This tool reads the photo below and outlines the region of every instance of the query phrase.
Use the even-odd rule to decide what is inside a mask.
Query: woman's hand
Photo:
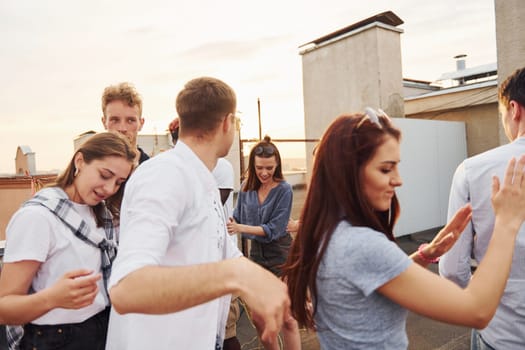
[[[459,209],[443,229],[441,229],[431,242],[424,248],[422,252],[424,256],[431,260],[435,259],[446,253],[455,243],[463,231],[470,220],[473,211],[469,203]]]
[[[287,225],[286,230],[287,232],[294,233],[298,232],[300,224],[300,222],[299,220],[295,220],[291,218],[290,218]]]
[[[229,217],[229,222],[226,224],[228,233],[231,235],[232,235],[236,234],[240,232],[238,228],[238,225],[234,218]]]
[[[78,270],[70,271],[65,274],[52,286],[47,290],[49,302],[52,304],[52,308],[58,307],[68,309],[79,309],[92,304],[99,290],[97,283],[101,278],[101,273],[93,274],[93,271],[84,269],[80,269]]]

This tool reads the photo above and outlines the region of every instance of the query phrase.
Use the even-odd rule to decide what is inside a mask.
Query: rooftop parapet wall
[[[23,202],[29,199],[36,190],[45,185],[51,182],[56,178],[56,174],[50,174],[48,175],[24,176],[0,177],[0,240],[5,240],[5,230],[12,215],[19,209]]]

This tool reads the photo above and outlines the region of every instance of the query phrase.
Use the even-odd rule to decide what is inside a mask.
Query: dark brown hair
[[[249,161],[245,176],[246,180],[241,190],[244,191],[256,191],[261,187],[261,183],[256,174],[255,165],[255,158],[256,156],[264,158],[268,158],[275,157],[277,165],[272,179],[277,182],[283,181],[284,177],[282,171],[282,163],[279,151],[275,144],[271,142],[271,139],[267,134],[263,140],[254,145],[251,150],[249,156]],[[259,149],[262,153],[256,154]],[[270,153],[266,152],[270,149]]]
[[[378,147],[384,143],[388,135],[399,141],[401,136],[400,131],[392,126],[388,118],[383,116],[378,117],[380,126],[370,121],[364,114],[342,115],[334,120],[325,132],[316,150],[312,175],[301,217],[301,223],[284,268],[284,277],[287,282],[294,316],[301,326],[314,327],[315,304],[313,314],[308,310],[308,300],[312,295],[314,302],[317,296],[316,277],[319,265],[324,255],[333,232],[340,220],[346,220],[355,226],[366,226],[384,233],[390,240],[394,240],[393,227],[399,214],[399,206],[396,196],[393,197],[390,210],[383,212],[377,212],[366,202],[360,175],[361,170],[374,155]]]
[[[501,83],[499,90],[499,101],[507,108],[509,108],[509,104],[511,100],[517,101],[520,105],[525,107],[525,68],[521,68],[516,70],[508,77]]]
[[[100,160],[110,156],[121,157],[127,160],[132,165],[136,156],[136,151],[134,150],[126,137],[118,133],[112,132],[103,132],[94,135],[84,142],[72,157],[67,167],[56,179],[54,183],[47,185],[64,189],[73,184],[75,177],[75,171],[76,169],[74,160],[77,153],[82,153],[84,161],[88,164],[95,160]],[[115,194],[92,208],[95,214],[98,227],[102,226],[103,222],[102,217],[102,212],[104,204],[110,210],[115,220],[119,220],[120,209],[125,183],[123,183]]]

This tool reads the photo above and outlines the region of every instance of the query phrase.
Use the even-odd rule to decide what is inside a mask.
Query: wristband
[[[424,255],[423,250],[427,245],[428,247],[428,243],[422,243],[418,248],[418,255],[424,262],[429,263],[438,263],[440,259],[439,257],[438,257],[431,259]]]

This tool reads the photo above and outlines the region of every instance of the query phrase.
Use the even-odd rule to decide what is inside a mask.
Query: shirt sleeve
[[[20,209],[13,215],[6,229],[6,242],[5,253],[3,259],[4,262],[15,262],[25,260],[32,260],[42,262],[46,261],[49,252],[54,241],[53,230],[53,222],[52,215],[47,209],[42,206],[28,206]]]
[[[338,266],[339,273],[349,283],[360,289],[365,296],[368,296],[381,286],[398,276],[408,268],[412,262],[410,258],[402,251],[396,243],[391,241],[382,233],[366,228],[354,228],[355,231],[346,233],[339,235],[339,240],[334,242],[337,247],[331,247],[339,252],[334,257],[334,266]],[[346,234],[351,234],[352,238],[349,240],[343,237]]]
[[[217,164],[212,173],[217,183],[219,189],[229,189],[234,190],[234,174],[233,167],[229,161],[224,158],[218,158]]]
[[[149,265],[160,265],[170,244],[171,233],[176,231],[180,221],[184,214],[187,192],[186,188],[191,188],[191,185],[186,183],[183,175],[175,168],[170,172],[158,172],[156,167],[143,168],[139,167],[131,177],[129,182],[126,186],[121,212],[120,235],[120,241],[118,254],[113,266],[108,288],[118,283],[118,281],[134,271]],[[174,177],[178,181],[173,181]]]
[[[469,222],[457,241],[449,251],[441,257],[439,264],[439,271],[440,275],[450,280],[464,288],[468,285],[471,277],[471,266],[470,262],[471,258],[473,239],[474,234],[471,221]],[[449,198],[448,217],[449,221],[459,208],[470,202],[469,186],[464,163],[462,163],[456,170],[453,179]]]
[[[266,235],[266,241],[272,241],[282,236],[286,232],[286,228],[290,215],[292,206],[293,192],[290,185],[286,183],[282,185],[282,188],[273,203],[273,208],[268,219],[263,223],[261,225]]]

